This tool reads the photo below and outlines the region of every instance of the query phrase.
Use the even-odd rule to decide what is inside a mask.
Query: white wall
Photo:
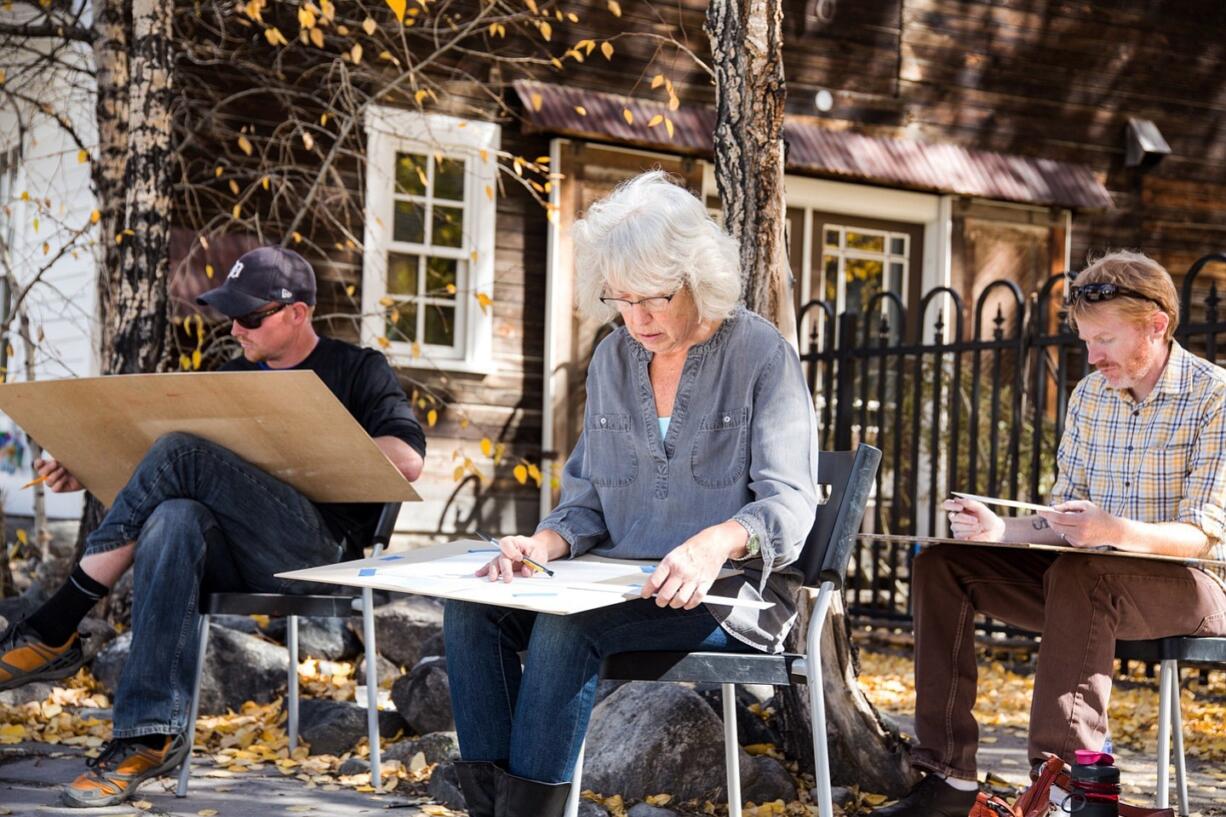
[[[20,283],[42,274],[39,285],[32,289],[28,301],[34,335],[44,335],[36,350],[35,378],[49,379],[96,374],[95,336],[96,299],[94,289],[98,235],[95,227],[80,237],[73,234],[90,223],[90,215],[96,206],[90,185],[90,163],[79,161],[80,146],[57,121],[34,105],[15,106],[0,96],[0,151],[19,145],[21,156],[10,200],[2,203],[11,208],[12,244],[8,261]],[[27,77],[27,90],[65,119],[92,156],[96,142],[93,93],[87,76],[65,69],[39,72],[37,79]],[[28,443],[7,417],[0,415],[0,451],[0,485],[5,511],[11,515],[32,515],[33,489],[20,490],[20,486],[32,478]],[[83,494],[58,495],[47,493],[47,512],[53,518],[79,517]],[[19,339],[13,338],[8,381],[23,380],[25,352]],[[90,50],[82,45],[64,58],[89,66]],[[8,78],[21,78],[20,62],[34,56],[20,53],[9,63]],[[74,249],[50,264],[63,247],[71,244]]]

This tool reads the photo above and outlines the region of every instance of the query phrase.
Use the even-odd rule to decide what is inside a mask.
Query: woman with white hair
[[[560,502],[530,536],[503,537],[499,555],[477,573],[497,582],[530,575],[530,565],[591,553],[613,558],[660,560],[637,600],[563,617],[449,600],[445,615],[445,640],[453,708],[463,760],[456,765],[470,814],[476,817],[554,817],[562,814],[596,693],[602,658],[625,651],[779,651],[795,616],[800,573],[793,568],[815,516],[817,447],[814,412],[796,354],[772,324],[738,305],[741,287],[737,245],[710,217],[701,201],[656,170],[636,177],[593,206],[573,228],[580,309],[606,321],[619,314],[624,324],[598,344],[589,367],[584,429],[564,469]],[[768,609],[703,604],[707,592],[772,603]],[[716,580],[725,565],[740,569],[738,575]]]

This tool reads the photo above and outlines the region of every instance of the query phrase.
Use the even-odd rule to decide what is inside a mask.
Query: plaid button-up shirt
[[[1075,499],[1088,500],[1112,515],[1148,523],[1185,522],[1203,530],[1210,542],[1204,557],[1226,560],[1226,370],[1189,353],[1172,341],[1168,362],[1154,389],[1141,401],[1135,401],[1127,389],[1113,389],[1102,374],[1094,371],[1078,384],[1069,401],[1064,433],[1057,454],[1059,475],[1051,496],[1052,504]],[[1226,579],[1226,568],[1209,567],[1218,576]]]

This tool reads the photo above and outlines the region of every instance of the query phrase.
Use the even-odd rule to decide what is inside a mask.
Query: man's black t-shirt
[[[386,358],[379,352],[321,336],[315,348],[306,359],[292,369],[313,370],[371,437],[390,436],[400,438],[424,457],[426,449],[425,436]],[[367,544],[373,536],[382,505],[375,503],[315,503],[333,535],[346,541],[351,552]],[[270,368],[261,363],[252,363],[241,357],[222,365],[222,371],[254,371]]]

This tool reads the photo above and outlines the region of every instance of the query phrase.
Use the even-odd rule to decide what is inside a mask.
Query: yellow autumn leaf
[[[575,107],[574,109],[579,116],[586,116],[587,112],[585,107],[580,105]]]
[[[263,189],[266,191],[270,189],[270,178],[266,175],[261,178],[260,183]]]
[[[670,95],[668,103],[668,109],[671,111],[675,111],[679,109],[679,98],[675,95]]]
[[[421,355],[421,346],[419,342],[415,341],[411,344],[410,350],[410,354],[412,359],[418,359]]]
[[[376,30],[376,21],[371,17],[367,16],[361,25],[363,29],[368,36],[373,36]]]
[[[292,234],[292,238],[295,244],[300,243],[303,239],[302,235],[299,232],[295,231]]]
[[[390,342],[387,337],[383,336],[377,336],[376,340],[379,346],[383,348],[387,348],[390,346]]]
[[[406,10],[406,0],[386,0],[388,5],[391,9],[399,22],[403,23]]]
[[[316,20],[314,13],[309,5],[304,5],[299,8],[297,15],[300,26],[306,29],[310,29],[315,26]]]
[[[101,213],[99,209],[94,209],[90,215],[90,223],[98,223],[101,217]]]
[[[623,108],[623,117],[628,124],[633,125],[634,120],[634,116],[632,112],[627,108]]]
[[[199,370],[202,362],[202,357],[200,349],[197,349],[193,351],[191,358],[191,368],[194,370]]]
[[[608,0],[607,5],[609,11],[616,17],[620,18],[622,13],[620,5],[617,0]]]
[[[220,178],[224,171],[223,166],[219,165],[214,168],[214,174],[216,178]]]
[[[13,744],[23,742],[26,738],[26,728],[19,724],[5,724],[0,726],[0,744]]]
[[[463,476],[465,470],[463,465],[457,465],[453,472],[453,481],[458,482],[462,480]]]
[[[379,299],[379,304],[384,307],[390,307],[394,304],[394,300],[389,296],[384,296]]]
[[[206,808],[198,811],[197,814],[200,817],[214,817],[218,814],[218,810]]]
[[[215,271],[214,267],[210,264],[206,264],[204,269],[207,278],[211,279],[214,277]]]
[[[355,294],[356,289],[355,285],[350,284],[345,287],[346,296],[351,297]]]
[[[488,310],[493,301],[487,294],[478,291],[475,296],[484,315]]]
[[[288,44],[286,39],[277,27],[270,27],[265,29],[264,33],[265,37],[269,44],[275,46]]]
[[[89,162],[89,155],[88,150],[82,149],[78,151],[77,159],[79,163],[83,164]]]
[[[525,0],[525,5],[533,14],[537,14],[539,11],[537,3],[533,0]]]
[[[302,135],[302,140],[306,149],[309,150],[313,149],[314,141],[313,136],[308,132],[304,131]]]
[[[653,128],[659,125],[664,119],[663,115],[657,114],[650,119],[648,123],[648,127]]]
[[[667,805],[673,798],[672,794],[662,793],[661,794],[651,795],[644,798],[644,801],[650,805],[660,807]]]
[[[16,537],[23,546],[28,544],[28,535],[26,529],[18,529],[16,532]],[[10,356],[12,355],[12,352],[9,352]]]
[[[606,60],[611,60],[614,53],[614,47],[610,42],[606,41],[601,44],[601,51]]]
[[[3,85],[6,79],[6,72],[4,68],[0,68],[0,85]]]
[[[659,87],[665,83],[665,76],[661,73],[657,73],[652,79],[650,85],[651,89],[655,89]]]
[[[228,185],[230,190],[232,194],[237,195],[241,192],[238,183],[234,179],[230,179]]]
[[[457,291],[456,285],[453,283],[448,283],[446,286],[446,290],[448,294],[454,295]]]
[[[888,798],[886,795],[874,793],[862,793],[860,799],[863,804],[874,806],[878,806],[886,802]]]
[[[243,135],[240,135],[237,140],[237,144],[244,154],[251,156],[253,152],[253,146],[247,137]]]
[[[528,478],[528,469],[523,464],[519,464],[514,467],[513,472],[514,477],[518,483],[522,485],[525,484]]]
[[[671,119],[666,118],[665,123],[666,129],[669,137],[672,138],[674,134],[674,125]]]
[[[241,214],[241,204],[236,203],[232,209],[232,217],[235,219],[239,219]]]
[[[355,42],[350,52],[351,58],[355,65],[361,62],[363,51],[361,44]]]
[[[480,448],[483,455],[487,457],[491,457],[493,450],[493,444],[489,437],[483,437],[480,442]]]
[[[322,29],[317,27],[310,29],[308,36],[311,43],[317,48],[323,49],[325,42],[325,37]]]
[[[552,34],[552,27],[548,22],[542,21],[539,25],[539,30],[542,36],[545,41],[550,41]]]
[[[531,93],[530,100],[531,106],[534,111],[540,111],[543,104],[543,99],[540,93]]]
[[[489,185],[485,185],[484,191],[488,199],[493,200],[495,196],[495,192],[493,187]]]
[[[430,409],[427,414],[427,423],[429,427],[433,427],[437,422],[438,416],[438,412],[434,409]]]

